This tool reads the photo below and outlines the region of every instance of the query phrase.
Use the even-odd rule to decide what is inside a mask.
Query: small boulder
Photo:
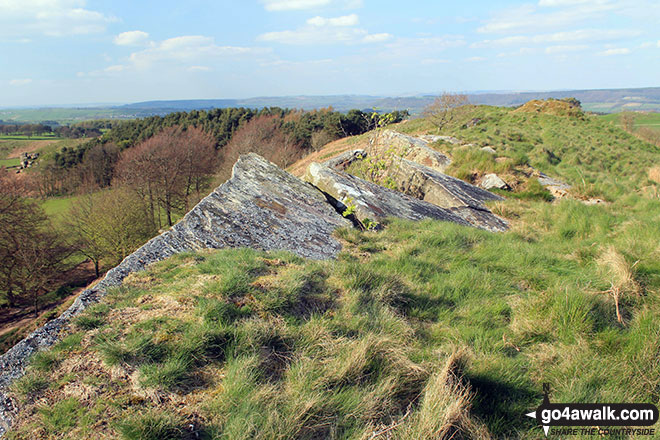
[[[481,150],[491,154],[495,154],[497,153],[496,150],[489,146],[484,146],[486,147],[482,147]]]
[[[509,188],[508,184],[505,181],[495,174],[490,173],[486,175],[482,178],[480,183],[480,187],[488,190],[495,189],[508,190]]]

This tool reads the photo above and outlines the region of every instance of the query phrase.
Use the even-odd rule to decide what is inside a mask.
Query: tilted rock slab
[[[387,172],[387,176],[393,179],[400,191],[411,196],[449,210],[474,226],[495,232],[508,230],[508,223],[495,215],[483,204],[488,201],[505,200],[502,197],[451,176],[446,175],[430,168],[405,159],[401,159],[394,162]]]
[[[343,211],[352,205],[355,209],[353,214],[361,223],[368,219],[374,221],[381,220],[387,217],[396,217],[411,220],[420,220],[428,218],[453,222],[467,226],[469,223],[451,211],[375,184],[318,163],[313,163],[309,166],[304,179],[331,197],[338,209]]]
[[[119,285],[131,273],[143,270],[150,264],[167,258],[177,253],[208,248],[249,247],[264,250],[288,250],[300,256],[315,259],[327,259],[336,255],[342,247],[331,235],[334,229],[352,224],[335,211],[321,192],[255,154],[248,154],[240,158],[234,167],[232,178],[205,198],[178,223],[169,230],[151,240],[107,273],[103,280],[93,288],[83,291],[70,308],[57,318],[36,330],[0,357],[0,437],[8,428],[16,408],[6,394],[7,387],[22,375],[31,355],[38,350],[52,346],[59,339],[60,331],[70,323],[71,319],[105,295],[107,288]]]
[[[342,171],[346,169],[353,163],[357,161],[362,160],[367,157],[367,152],[362,149],[356,149],[347,151],[336,157],[329,159],[322,164],[334,169]]]
[[[383,130],[385,131],[375,133],[370,140],[370,146],[367,152],[370,156],[377,156],[390,155],[404,158],[424,165],[437,171],[444,172],[451,163],[451,159],[447,156],[431,148],[426,141],[420,138],[407,135],[390,130]]]

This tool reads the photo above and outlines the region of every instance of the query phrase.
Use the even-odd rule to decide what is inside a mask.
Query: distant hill
[[[107,106],[89,107],[0,109],[0,118],[8,122],[40,122],[46,120],[67,123],[93,119],[132,119],[157,115],[162,116],[179,111],[204,110],[215,108],[242,107],[251,108],[276,107],[309,110],[331,107],[338,111],[377,109],[385,111],[400,110],[409,110],[413,115],[418,114],[436,98],[437,94],[421,94],[423,95],[394,97],[362,95],[293,96],[275,97],[259,97],[243,99],[207,99],[150,101],[134,103],[118,106]],[[472,93],[468,95],[471,103],[498,106],[517,106],[534,99],[575,97],[581,101],[584,108],[589,111],[611,113],[627,110],[636,111],[660,111],[660,87],[652,88],[548,91],[540,92],[496,92]]]

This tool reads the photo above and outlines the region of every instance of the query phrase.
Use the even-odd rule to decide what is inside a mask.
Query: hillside
[[[302,96],[259,97],[242,99],[219,99],[148,101],[113,106],[0,109],[0,118],[7,121],[28,122],[53,121],[61,123],[71,123],[93,119],[130,119],[154,116],[164,116],[173,112],[238,107],[254,108],[275,107],[310,110],[331,107],[339,111],[347,111],[351,109],[378,109],[384,111],[408,110],[413,114],[420,114],[425,107],[432,103],[439,93],[393,97],[357,95]],[[660,111],[660,88],[656,87],[630,89],[572,90],[530,92],[468,92],[471,104],[501,106],[519,106],[533,99],[563,98],[574,97],[580,100],[588,111],[611,113],[629,110]]]
[[[204,222],[219,212],[246,225],[256,217],[243,209],[250,205],[234,194],[258,194],[260,206],[277,216],[277,222],[262,220],[269,230],[256,236],[273,249],[289,228],[296,241],[284,242],[290,252],[233,249],[186,251],[131,275],[64,328],[62,340],[50,350],[36,353],[23,377],[13,383],[10,396],[19,408],[7,438],[114,438],[137,439],[194,438],[344,438],[359,439],[540,438],[542,430],[525,415],[541,404],[543,383],[550,384],[553,402],[659,402],[660,292],[660,149],[635,138],[608,121],[582,112],[521,111],[480,105],[460,113],[441,129],[421,118],[387,127],[402,133],[453,136],[432,142],[432,148],[451,159],[445,173],[479,185],[486,174],[495,173],[505,181],[511,191],[495,190],[507,200],[487,203],[491,211],[508,221],[510,231],[496,233],[446,221],[381,220],[381,231],[357,230],[327,214],[311,211],[296,198],[310,189],[282,190],[282,182],[293,181],[280,172],[277,186],[268,180],[255,187],[231,183],[216,191],[210,200],[231,200],[232,205],[199,204],[194,214],[163,235],[177,236],[181,245],[161,250],[151,247],[131,259],[142,267],[159,252],[172,253],[185,249],[189,232],[213,230]],[[303,240],[314,216],[334,219],[334,238],[344,247],[335,259],[316,261],[298,256],[321,239]],[[385,138],[383,131],[334,142],[288,169],[302,176],[312,160],[321,162],[350,149],[374,147]],[[379,183],[388,152],[352,164],[348,171]],[[567,189],[553,196],[541,182],[542,173],[565,182]],[[239,166],[234,178],[241,179],[255,166]]]

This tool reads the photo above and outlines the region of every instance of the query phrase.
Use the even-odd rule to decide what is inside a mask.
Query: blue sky
[[[0,0],[0,106],[45,105],[110,102],[131,102],[159,99],[242,98],[259,96],[349,94],[403,95],[449,91],[504,90],[540,90],[660,86],[660,0],[394,1],[388,0],[177,0]]]

